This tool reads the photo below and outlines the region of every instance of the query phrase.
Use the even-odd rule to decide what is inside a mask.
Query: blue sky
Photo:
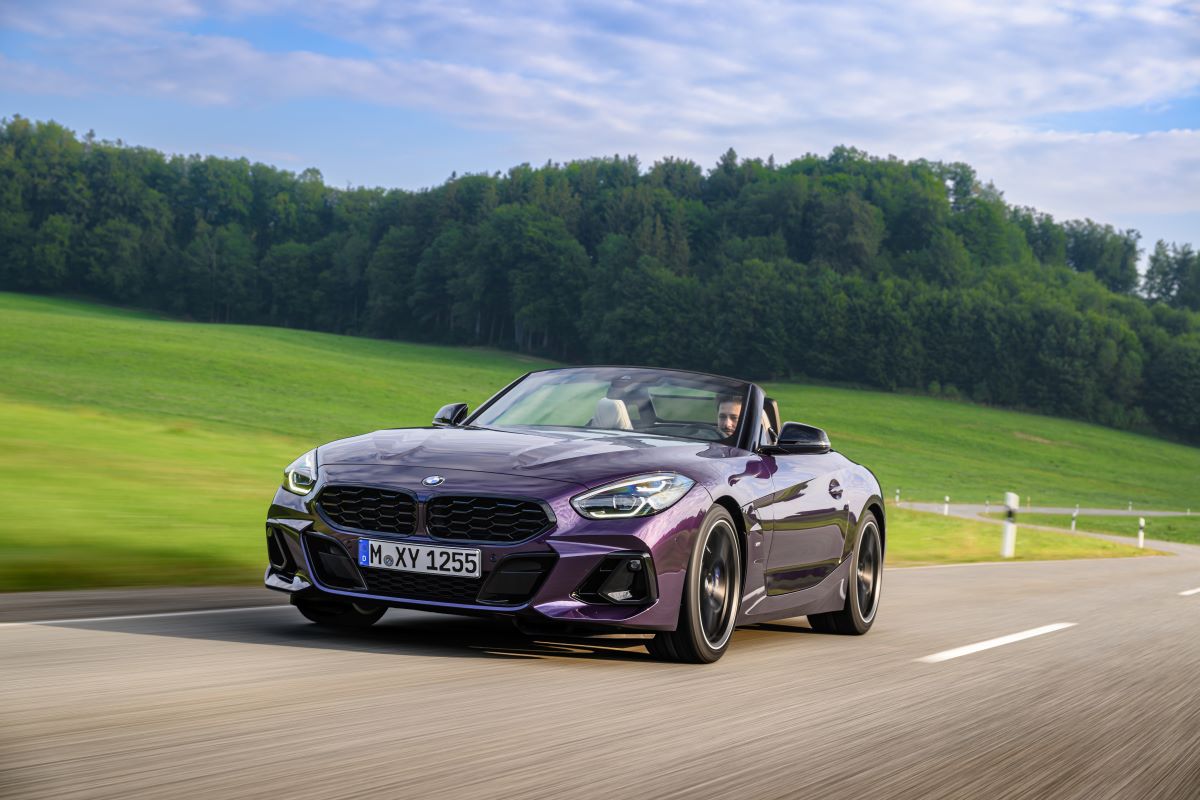
[[[742,155],[789,159],[845,143],[881,156],[967,161],[1015,203],[1037,207],[1060,218],[1087,218],[1141,231],[1147,248],[1158,238],[1200,245],[1200,6],[1193,2],[910,0],[903,2],[629,2],[419,2],[242,0],[202,3],[189,0],[18,0],[0,4],[0,115],[56,120],[78,131],[173,152],[244,156],[297,171],[315,165],[331,184],[416,188],[440,183],[453,172],[502,171],[519,163],[633,153],[647,166],[666,156],[688,157],[708,167],[731,145]]]

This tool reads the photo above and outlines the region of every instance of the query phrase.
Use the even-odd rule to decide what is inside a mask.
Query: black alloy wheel
[[[855,563],[858,607],[861,611],[861,616],[869,623],[873,618],[877,607],[878,591],[882,567],[882,557],[877,526],[872,522],[860,539],[860,549]]]
[[[721,506],[714,506],[707,514],[696,537],[685,582],[678,626],[675,631],[658,633],[647,645],[650,654],[665,660],[694,663],[712,663],[721,657],[727,649],[734,629],[741,599],[742,569],[739,538],[729,513]]]
[[[864,514],[857,532],[853,554],[854,562],[850,572],[848,589],[845,604],[839,611],[808,615],[809,622],[813,629],[820,632],[848,635],[861,635],[870,630],[877,614],[881,593],[884,561],[884,553],[878,522],[873,512],[868,511]]]

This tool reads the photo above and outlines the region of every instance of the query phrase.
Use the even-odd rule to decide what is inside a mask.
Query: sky
[[[1200,1],[931,0],[800,2],[659,0],[432,2],[245,0],[0,0],[0,116],[57,121],[76,131],[165,151],[243,157],[296,171],[316,166],[330,185],[416,188],[440,184],[453,173],[504,171],[519,164],[634,153],[645,168],[667,156],[689,158],[710,169],[725,150],[781,162],[846,144],[878,156],[968,162],[1013,204],[1033,206],[1060,219],[1086,218],[1142,232],[1145,250],[1158,239],[1200,246]]]

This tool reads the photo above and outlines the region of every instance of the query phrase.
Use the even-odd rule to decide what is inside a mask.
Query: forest
[[[690,368],[754,379],[795,379],[925,393],[1064,416],[1200,443],[1200,259],[1189,244],[1156,242],[1139,277],[1140,234],[1089,220],[1059,220],[1031,208],[1013,206],[967,164],[875,157],[848,146],[782,163],[725,152],[711,168],[669,157],[646,167],[631,155],[513,167],[505,173],[454,175],[438,186],[418,191],[328,186],[315,168],[294,173],[244,159],[169,155],[18,117],[0,121],[0,290],[89,297],[204,322],[252,323],[403,340],[508,348],[573,363],[625,363]]]

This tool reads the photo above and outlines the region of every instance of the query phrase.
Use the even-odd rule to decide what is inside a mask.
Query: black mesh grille
[[[416,530],[416,503],[413,497],[405,493],[374,488],[349,486],[329,486],[322,490],[318,500],[319,509],[337,526],[364,530],[398,534],[410,534]]]
[[[524,540],[544,531],[550,526],[550,519],[541,505],[531,501],[486,497],[459,497],[447,496],[431,499],[427,505],[427,528],[431,536],[444,539],[501,542],[512,542]]]
[[[432,600],[465,604],[474,604],[483,579],[477,579],[369,568],[360,568],[370,594],[401,599]]]

